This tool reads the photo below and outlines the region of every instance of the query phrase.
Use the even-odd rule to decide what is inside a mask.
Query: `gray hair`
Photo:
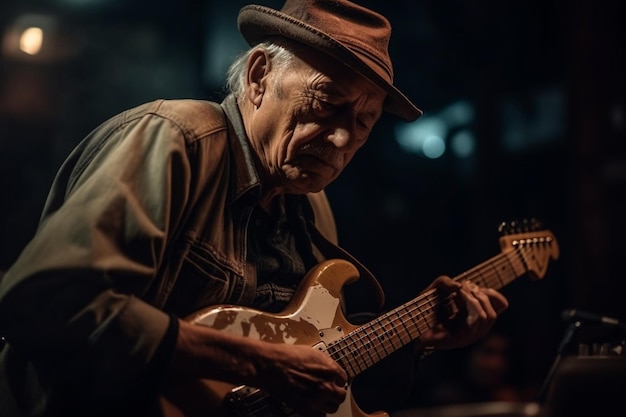
[[[226,89],[238,99],[243,98],[245,91],[245,82],[247,62],[249,57],[253,51],[260,49],[266,50],[270,57],[273,67],[278,70],[279,74],[291,65],[294,58],[294,53],[284,47],[272,42],[263,42],[249,49],[236,58],[229,67],[227,74],[226,85]]]

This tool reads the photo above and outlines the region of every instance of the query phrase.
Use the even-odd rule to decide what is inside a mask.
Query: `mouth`
[[[297,157],[309,157],[321,162],[326,165],[330,166],[334,168],[340,167],[343,163],[343,155],[335,149],[331,147],[325,146],[316,146],[312,144],[308,143],[299,148],[297,152]]]

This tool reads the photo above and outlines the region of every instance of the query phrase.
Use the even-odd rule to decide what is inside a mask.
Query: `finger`
[[[494,324],[498,316],[508,305],[508,301],[502,295],[491,289],[479,289],[474,291],[473,295],[480,303],[484,314],[482,324],[479,323],[480,333],[482,335],[486,334]]]
[[[342,389],[338,396],[329,401],[326,402],[323,409],[325,413],[333,413],[337,411],[341,404],[345,401],[346,397],[346,390]]]
[[[486,314],[482,306],[481,301],[477,298],[478,292],[478,288],[475,284],[467,282],[468,283],[463,283],[460,293],[465,307],[466,316],[465,320],[468,326],[473,326],[480,318],[485,318]]]
[[[473,296],[477,299],[481,307],[485,314],[484,318],[493,320],[497,317],[497,313],[492,304],[489,296],[484,292],[486,291],[477,288],[472,291]]]
[[[321,389],[317,394],[311,392],[307,400],[312,401],[308,407],[313,412],[333,413],[337,411],[341,404],[345,401],[347,394],[346,388],[338,386],[329,381],[329,382],[322,384]]]
[[[466,286],[463,290],[467,305],[467,312],[466,323],[468,327],[469,334],[471,339],[476,340],[484,336],[491,328],[495,322],[497,315],[491,304],[488,296],[476,285],[472,284]],[[468,292],[467,288],[471,289]]]
[[[509,307],[509,303],[507,298],[501,293],[491,288],[487,288],[482,291],[489,297],[491,304],[498,315]]]
[[[346,371],[340,366],[338,366],[339,374],[336,379],[336,384],[341,387],[347,387],[348,381],[348,376]]]
[[[465,320],[466,323],[468,327],[474,331],[478,325],[480,320],[481,320],[481,316],[480,311],[473,305],[475,304],[469,304],[467,310],[467,314]]]
[[[331,368],[325,376],[326,379],[333,382],[337,386],[342,388],[346,386],[348,382],[348,377],[347,373],[338,363],[333,360],[329,358],[329,365]]]
[[[456,291],[460,289],[461,285],[458,281],[455,281],[448,276],[443,275],[436,278],[428,288],[433,288],[447,292],[452,292]]]
[[[484,314],[480,317],[483,319],[479,321],[476,326],[476,336],[479,337],[486,335],[496,321],[498,315],[496,311],[493,307],[490,300],[489,296],[482,290],[479,289],[474,291],[474,295],[481,305],[482,310]]]
[[[343,390],[347,389],[348,385],[348,382],[346,378],[340,377],[336,377],[333,382],[334,382],[334,385],[340,389]]]
[[[480,302],[488,317],[495,317],[505,309],[508,307],[508,300],[499,292],[490,288],[481,288],[476,285],[472,285],[470,288],[473,296]]]
[[[446,340],[449,336],[447,328],[443,324],[439,323],[434,326],[434,327],[430,329],[422,335],[421,339],[425,342],[426,345],[435,345],[440,346],[441,343]]]
[[[477,325],[477,331],[481,337],[489,331],[497,319],[497,318],[509,305],[507,298],[499,292],[490,288],[481,288],[477,287],[471,287],[473,296],[480,302],[482,308],[485,313],[484,320]]]

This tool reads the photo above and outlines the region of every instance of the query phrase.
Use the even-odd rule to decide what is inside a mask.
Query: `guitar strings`
[[[395,339],[399,339],[400,343],[403,345],[409,341],[421,335],[425,329],[430,328],[434,325],[434,315],[430,314],[434,308],[440,308],[432,303],[436,298],[436,290],[429,290],[412,302],[404,305],[394,310],[383,316],[378,320],[373,321],[363,332],[368,337],[370,345],[372,342],[372,335],[375,340],[372,344],[377,347],[376,341],[381,341],[380,336],[376,334],[376,325],[383,321],[390,321],[390,324],[397,322],[403,323],[403,320],[407,315],[412,316],[418,309],[423,312],[421,320],[416,326],[407,327],[403,324],[402,329],[405,331],[395,332]],[[483,272],[484,268],[478,268],[472,272],[479,272],[479,278],[483,278],[483,281],[497,277],[502,281],[500,275],[495,271]],[[389,339],[378,344],[387,352],[386,346],[389,347],[387,343],[391,343],[392,350],[396,349],[393,344],[394,332],[392,331]],[[360,341],[362,344],[363,337],[355,338],[358,334],[354,333],[349,336],[353,345]],[[411,321],[420,320],[419,316],[414,316]],[[403,337],[409,335],[409,340],[405,341]],[[465,274],[455,279],[466,277],[469,274]],[[431,304],[425,310],[424,305]],[[370,356],[371,361],[376,359]],[[367,366],[367,360],[365,362]]]
[[[428,298],[436,291],[428,291],[412,302],[404,305],[382,316],[379,320],[375,320],[365,327],[365,331],[354,332],[341,339],[345,340],[348,339],[353,343],[344,343],[346,349],[359,342],[364,346],[382,347],[385,352],[383,355],[377,354],[379,360],[387,354],[389,350],[394,351],[396,348],[393,343],[394,338],[399,341],[403,345],[420,336],[426,329],[431,328],[434,323],[433,314],[426,315],[433,307],[425,308],[422,320],[425,321],[426,327],[419,321],[416,326],[409,328],[403,325],[405,335],[384,329],[383,337],[389,335],[388,339],[377,345],[376,342],[372,342],[372,334],[376,341],[380,341],[380,336],[376,334],[376,330],[368,332],[367,330],[376,327],[373,325],[385,320],[397,321],[401,319],[405,316],[414,313],[416,309],[420,309],[427,303],[417,304],[417,302],[425,299],[428,303],[432,303],[432,298]],[[520,276],[527,272],[526,263],[521,249],[517,247],[517,254],[521,256],[512,258],[505,253],[493,258],[497,260],[493,262],[488,261],[454,279],[457,280],[463,279],[473,273],[478,273],[478,278],[482,278],[483,283],[487,283],[487,280],[496,277],[502,284],[502,275],[497,270],[498,262],[502,260],[508,261],[511,265],[509,272],[513,278]],[[363,342],[363,336],[354,341],[356,333],[364,333],[368,338],[367,342]],[[359,369],[355,374],[361,371],[361,366],[358,362],[358,358],[354,353],[354,349],[347,352],[357,359],[357,365]],[[515,266],[521,267],[522,273],[515,272]],[[483,272],[486,266],[491,266],[491,271],[487,272]],[[369,358],[372,363],[376,363],[377,359],[371,356]],[[406,335],[409,335],[409,340],[405,342],[402,337]],[[367,368],[368,362],[366,357],[363,361]],[[540,242],[551,244],[551,240]],[[337,358],[340,360],[344,359],[347,355]],[[348,363],[354,370],[353,362]],[[410,309],[411,305],[417,308]],[[429,317],[433,323],[428,322]],[[404,314],[399,312],[404,309]],[[397,317],[390,319],[395,314]],[[515,250],[511,255],[515,255]],[[503,266],[501,262],[498,265]],[[387,344],[389,341],[391,345]]]
[[[394,345],[394,340],[399,341],[402,347],[436,325],[435,317],[442,305],[436,303],[438,298],[436,289],[430,289],[423,293],[413,300],[384,314],[358,329],[345,335],[327,348],[331,356],[355,376],[399,348]],[[518,276],[528,272],[527,264],[521,246],[512,251],[495,256],[491,261],[487,261],[452,279],[458,281],[466,279],[475,283],[482,281],[483,285],[490,288],[500,288]],[[359,347],[366,348],[367,355],[362,356],[358,355]],[[443,301],[448,304],[453,304],[452,296],[448,296]],[[407,315],[414,326],[407,326],[405,324]],[[507,272],[509,276],[506,283],[501,273]],[[516,266],[523,272],[516,272]],[[372,349],[376,355],[376,359],[372,354]],[[386,327],[382,322],[388,323]],[[395,326],[398,322],[401,326]],[[382,333],[376,332],[382,329]],[[508,265],[509,269],[503,268]],[[402,330],[397,331],[398,327]]]
[[[396,351],[394,340],[400,341],[401,346],[422,335],[425,330],[430,328],[435,324],[433,310],[440,306],[432,306],[437,297],[435,288],[424,293],[414,300],[387,313],[369,323],[364,327],[343,337],[335,345],[343,350],[344,355],[334,358],[341,363],[344,359],[348,359],[348,364],[355,375],[375,363],[391,351]],[[422,318],[416,317],[411,317],[411,321],[419,320],[415,326],[406,326],[403,319],[407,316],[412,316],[415,311],[422,311]],[[374,358],[370,349],[366,349],[368,355],[362,356],[356,355],[358,348],[357,344],[367,348],[374,348],[374,353],[377,353],[378,359]],[[483,273],[482,277],[486,279],[497,277],[502,281],[495,270],[490,272]],[[388,322],[392,330],[382,327],[383,333],[377,335],[377,329],[381,329],[380,324],[384,321]],[[394,322],[398,322],[402,325],[400,331],[395,330]],[[385,352],[383,356],[379,353],[381,346]],[[349,341],[340,347],[341,341]],[[464,274],[454,280],[468,275]],[[363,335],[368,338],[365,343]],[[445,301],[451,301],[450,297]],[[348,356],[353,357],[351,361]],[[405,340],[407,335],[409,339]],[[428,304],[427,308],[423,307]]]

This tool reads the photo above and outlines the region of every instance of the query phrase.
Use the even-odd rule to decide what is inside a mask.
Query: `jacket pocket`
[[[209,252],[196,246],[191,246],[183,259],[176,282],[165,305],[165,310],[170,312],[180,317],[184,317],[204,307],[224,303],[227,298],[232,272],[218,263],[210,256]]]

